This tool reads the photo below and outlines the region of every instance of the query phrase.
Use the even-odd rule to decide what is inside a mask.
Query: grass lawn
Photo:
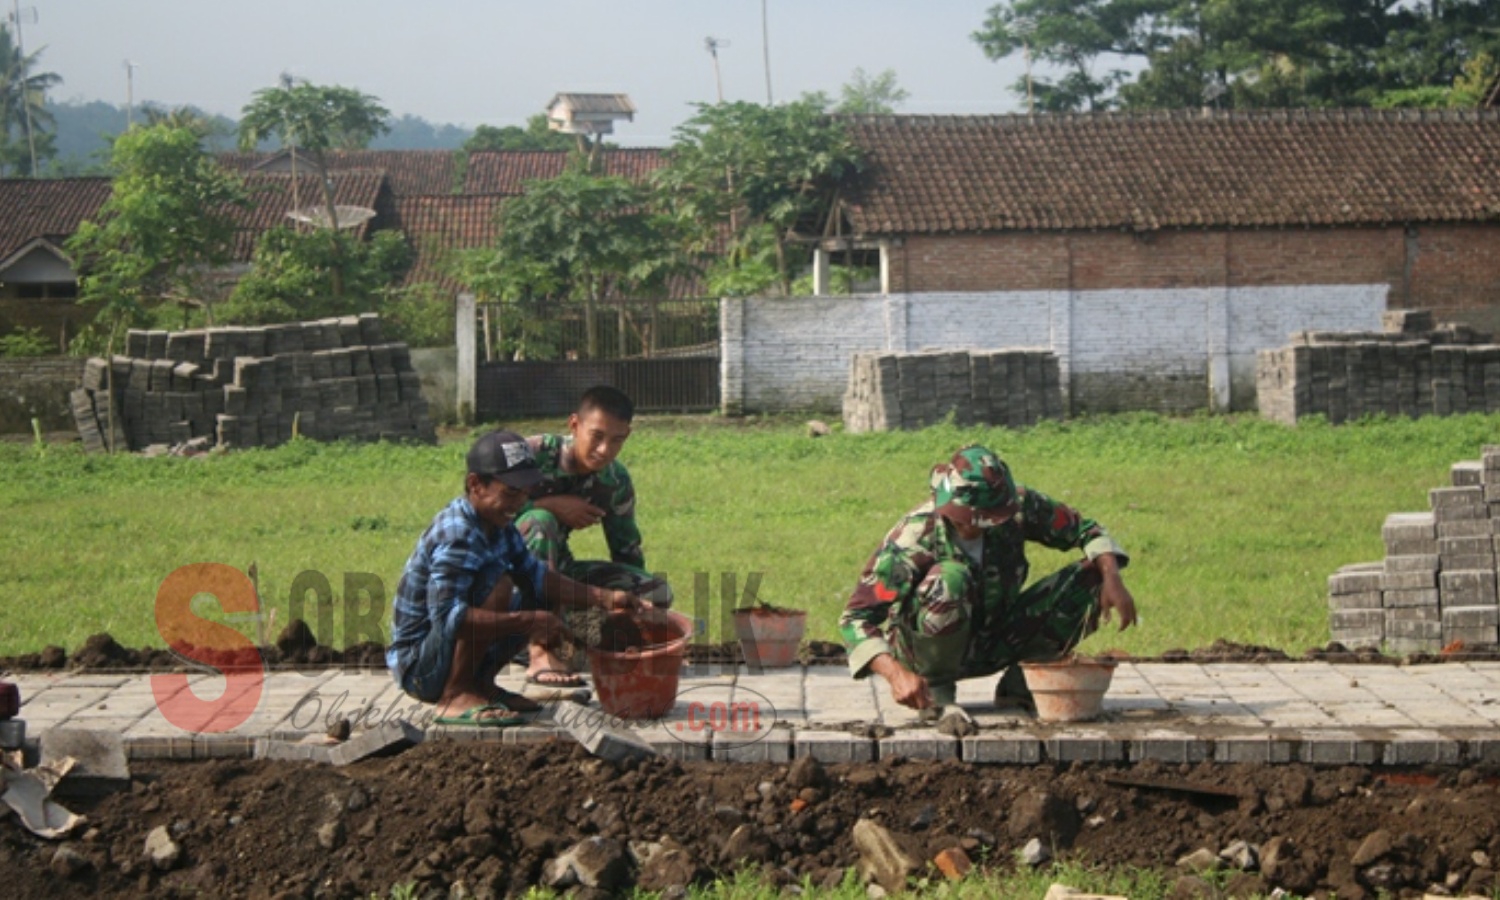
[[[941,426],[917,432],[809,438],[795,419],[642,418],[622,456],[636,480],[648,562],[673,580],[680,608],[705,612],[713,639],[720,639],[723,617],[756,574],[760,599],[810,610],[809,636],[835,640],[835,621],[865,559],[902,513],[925,498],[927,469],[967,441],[985,442],[1010,462],[1018,480],[1070,503],[1107,526],[1134,557],[1125,574],[1144,618],[1137,630],[1097,635],[1086,646],[1144,653],[1205,645],[1217,638],[1302,650],[1327,641],[1325,578],[1341,564],[1382,558],[1381,525],[1387,513],[1428,509],[1427,489],[1447,484],[1450,463],[1478,457],[1483,443],[1500,441],[1500,415],[1369,421],[1335,427],[1313,421],[1290,429],[1246,416],[1177,419],[1132,415],[1047,424],[1021,431]],[[52,643],[73,651],[91,634],[107,630],[126,646],[161,645],[153,613],[158,585],[178,566],[198,561],[257,567],[264,611],[275,610],[275,629],[290,619],[293,583],[307,570],[326,575],[330,589],[307,591],[297,604],[320,638],[336,645],[381,637],[343,622],[345,574],[377,576],[386,610],[406,556],[433,514],[460,490],[466,438],[436,447],[298,444],[197,459],[86,456],[73,447],[0,444],[0,575],[6,613],[0,655],[34,651]],[[1031,556],[1034,578],[1065,562],[1066,556],[1039,548]],[[598,531],[575,536],[574,551],[583,558],[604,552]],[[201,596],[193,608],[207,618],[218,605]],[[523,431],[562,427],[560,423],[522,423]]]

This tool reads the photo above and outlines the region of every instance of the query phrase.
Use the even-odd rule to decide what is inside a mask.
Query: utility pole
[[[1032,56],[1030,45],[1036,26],[1035,20],[1029,17],[1018,17],[1013,22],[1013,28],[1023,39],[1023,56],[1025,64],[1025,79],[1027,95],[1027,116],[1034,115],[1034,100],[1032,70]]]
[[[769,39],[767,0],[762,0],[763,59],[764,64],[768,106],[773,105],[772,88],[772,82],[770,66]]]
[[[21,103],[24,113],[24,118],[30,161],[29,176],[35,179],[37,164],[30,98],[29,81],[29,68],[26,64],[26,58],[22,33],[22,18],[19,0],[14,0],[11,18],[15,29],[17,54],[19,58],[19,73],[21,77]],[[28,7],[35,23],[37,14],[34,7]]]
[[[127,131],[133,125],[133,71],[137,66],[128,59],[124,61],[123,65],[127,75]]]
[[[730,46],[730,41],[726,39],[719,39],[709,36],[704,39],[705,48],[712,58],[715,78],[718,103],[722,104],[724,100],[721,75],[717,52],[720,47]]]

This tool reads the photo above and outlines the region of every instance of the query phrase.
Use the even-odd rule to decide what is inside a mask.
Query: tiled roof
[[[619,93],[572,93],[564,92],[555,94],[546,107],[549,112],[556,107],[561,106],[571,110],[575,113],[592,114],[600,113],[628,115],[633,114],[637,111],[628,95]]]
[[[843,118],[868,165],[844,190],[843,212],[857,235],[1033,230],[1372,225],[1401,222],[1466,222],[1500,220],[1500,111],[1331,111],[1197,112],[981,117],[892,116]]]
[[[111,182],[109,178],[92,178],[46,179],[0,179],[0,260],[4,260],[37,238],[44,238],[59,245],[74,233],[82,222],[94,217],[98,210],[111,194]]]
[[[565,151],[482,151],[470,154],[464,188],[465,194],[500,194],[512,196],[521,194],[525,182],[554,178],[563,173],[572,153]],[[664,151],[654,148],[607,148],[600,151],[598,159],[604,175],[624,177],[632,181],[640,181],[667,164]]]
[[[397,196],[452,194],[459,185],[456,152],[449,150],[353,150],[349,151],[330,151],[325,155],[329,171],[374,170],[386,173],[392,193]],[[221,165],[244,174],[266,170],[285,171],[289,163],[289,152],[284,150],[272,153],[240,152],[218,154]],[[299,154],[299,173],[312,161],[304,154]]]
[[[316,176],[298,173],[294,195],[291,175],[253,174],[245,176],[245,184],[253,205],[248,209],[236,212],[238,226],[234,254],[236,260],[249,261],[255,242],[261,233],[275,226],[293,224],[287,214],[295,208],[294,200],[303,207],[323,207],[323,196]],[[363,170],[332,173],[334,204],[379,209],[385,177],[381,172]],[[367,221],[353,231],[362,238],[372,226]]]
[[[395,197],[391,204],[391,216],[385,227],[401,230],[417,252],[416,260],[403,279],[403,286],[429,282],[450,293],[460,290],[458,282],[447,270],[452,252],[481,247],[492,243],[496,238],[495,212],[503,196],[455,196]]]

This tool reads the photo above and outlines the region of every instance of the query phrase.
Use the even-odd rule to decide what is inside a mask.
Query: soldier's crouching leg
[[[933,566],[918,586],[916,603],[910,620],[897,623],[894,646],[898,658],[911,669],[927,679],[935,702],[941,705],[952,704],[955,691],[954,684],[963,671],[970,634],[971,613],[977,590],[977,585],[968,567],[960,562],[946,561]]]
[[[1086,560],[1066,566],[1022,592],[1004,629],[1011,662],[1057,659],[1069,653],[1083,638],[1092,633],[1102,579],[1094,565]]]

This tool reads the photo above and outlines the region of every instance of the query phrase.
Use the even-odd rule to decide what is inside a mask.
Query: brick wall
[[[1377,284],[1258,288],[1166,288],[1084,291],[1019,291],[777,299],[729,298],[721,305],[721,392],[726,413],[799,409],[839,409],[853,353],[864,351],[907,352],[934,349],[993,350],[1020,347],[1040,347],[1057,354],[1071,413],[1149,409],[1178,413],[1206,407],[1252,408],[1255,394],[1255,352],[1283,344],[1291,332],[1301,329],[1378,329],[1387,286]]]
[[[19,359],[0,359],[0,433],[9,434],[32,432],[31,418],[39,418],[44,431],[71,431],[74,426],[68,403],[68,392],[78,386],[84,367],[82,358],[54,357]]]
[[[1015,233],[911,236],[893,243],[889,265],[892,293],[1170,289],[1201,287],[1300,287],[1314,285],[1386,285],[1389,306],[1431,308],[1441,320],[1463,323],[1488,332],[1500,329],[1500,225],[1424,225],[1404,227],[1275,229],[1195,231]]]

